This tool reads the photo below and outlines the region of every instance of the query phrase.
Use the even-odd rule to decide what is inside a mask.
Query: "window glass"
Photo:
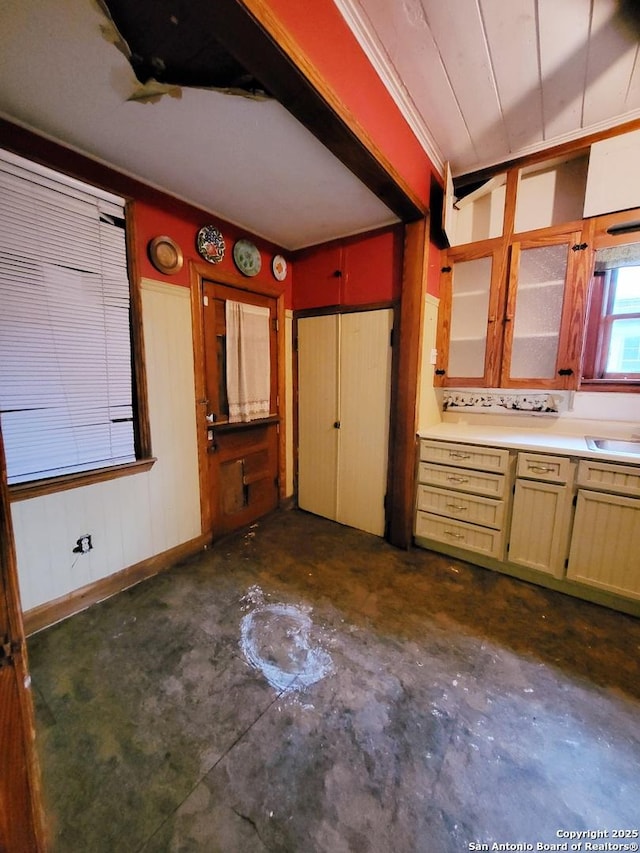
[[[630,265],[628,259],[607,257],[605,262],[598,258],[592,284],[586,335],[583,379],[616,381],[620,383],[640,381],[640,266],[636,261]]]

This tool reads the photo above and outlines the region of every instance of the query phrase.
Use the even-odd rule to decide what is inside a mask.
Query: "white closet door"
[[[385,519],[384,500],[387,484],[391,378],[391,357],[390,336],[393,320],[392,309],[305,318],[298,320],[298,395],[299,417],[298,504],[303,509],[380,536],[384,535]]]
[[[336,520],[337,492],[337,459],[339,430],[333,426],[338,419],[338,318],[335,314],[315,317],[302,318],[298,320],[298,419],[299,430],[298,469],[298,505],[303,509],[331,519]]]
[[[340,420],[338,460],[338,486],[337,521],[380,536],[384,535],[385,521],[384,500],[387,488],[391,377],[391,354],[390,337],[393,324],[393,310],[386,309],[341,315],[340,354]]]

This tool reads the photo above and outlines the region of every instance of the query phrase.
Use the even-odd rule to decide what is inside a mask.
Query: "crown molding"
[[[357,0],[334,0],[335,4],[369,60],[403,115],[405,119],[439,174],[443,177],[445,159],[430,131],[415,106],[375,31],[365,16]]]

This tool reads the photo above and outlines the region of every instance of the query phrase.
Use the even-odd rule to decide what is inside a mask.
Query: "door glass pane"
[[[471,377],[484,377],[484,369],[492,262],[492,256],[456,263],[453,268],[452,283],[452,303],[448,368],[448,376]]]
[[[567,244],[526,249],[521,250],[514,322],[512,356],[510,370],[510,378],[553,378],[555,374],[567,263]]]

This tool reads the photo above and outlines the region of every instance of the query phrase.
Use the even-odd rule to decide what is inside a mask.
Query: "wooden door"
[[[220,284],[213,281],[203,281],[203,323],[207,412],[207,462],[213,532],[214,539],[250,523],[277,507],[279,494],[278,473],[278,441],[279,419],[277,385],[277,327],[276,310],[277,300],[273,297]],[[226,351],[227,341],[225,313],[227,300],[268,308],[269,314],[270,407],[268,417],[241,423],[230,423],[226,378]]]
[[[21,610],[18,589],[14,542],[6,480],[6,468],[2,438],[0,433],[0,520],[2,527],[0,539],[0,632],[2,644],[0,650],[0,850],[15,853],[31,853],[45,849],[42,813],[40,802],[38,766],[35,753],[33,712]]]

